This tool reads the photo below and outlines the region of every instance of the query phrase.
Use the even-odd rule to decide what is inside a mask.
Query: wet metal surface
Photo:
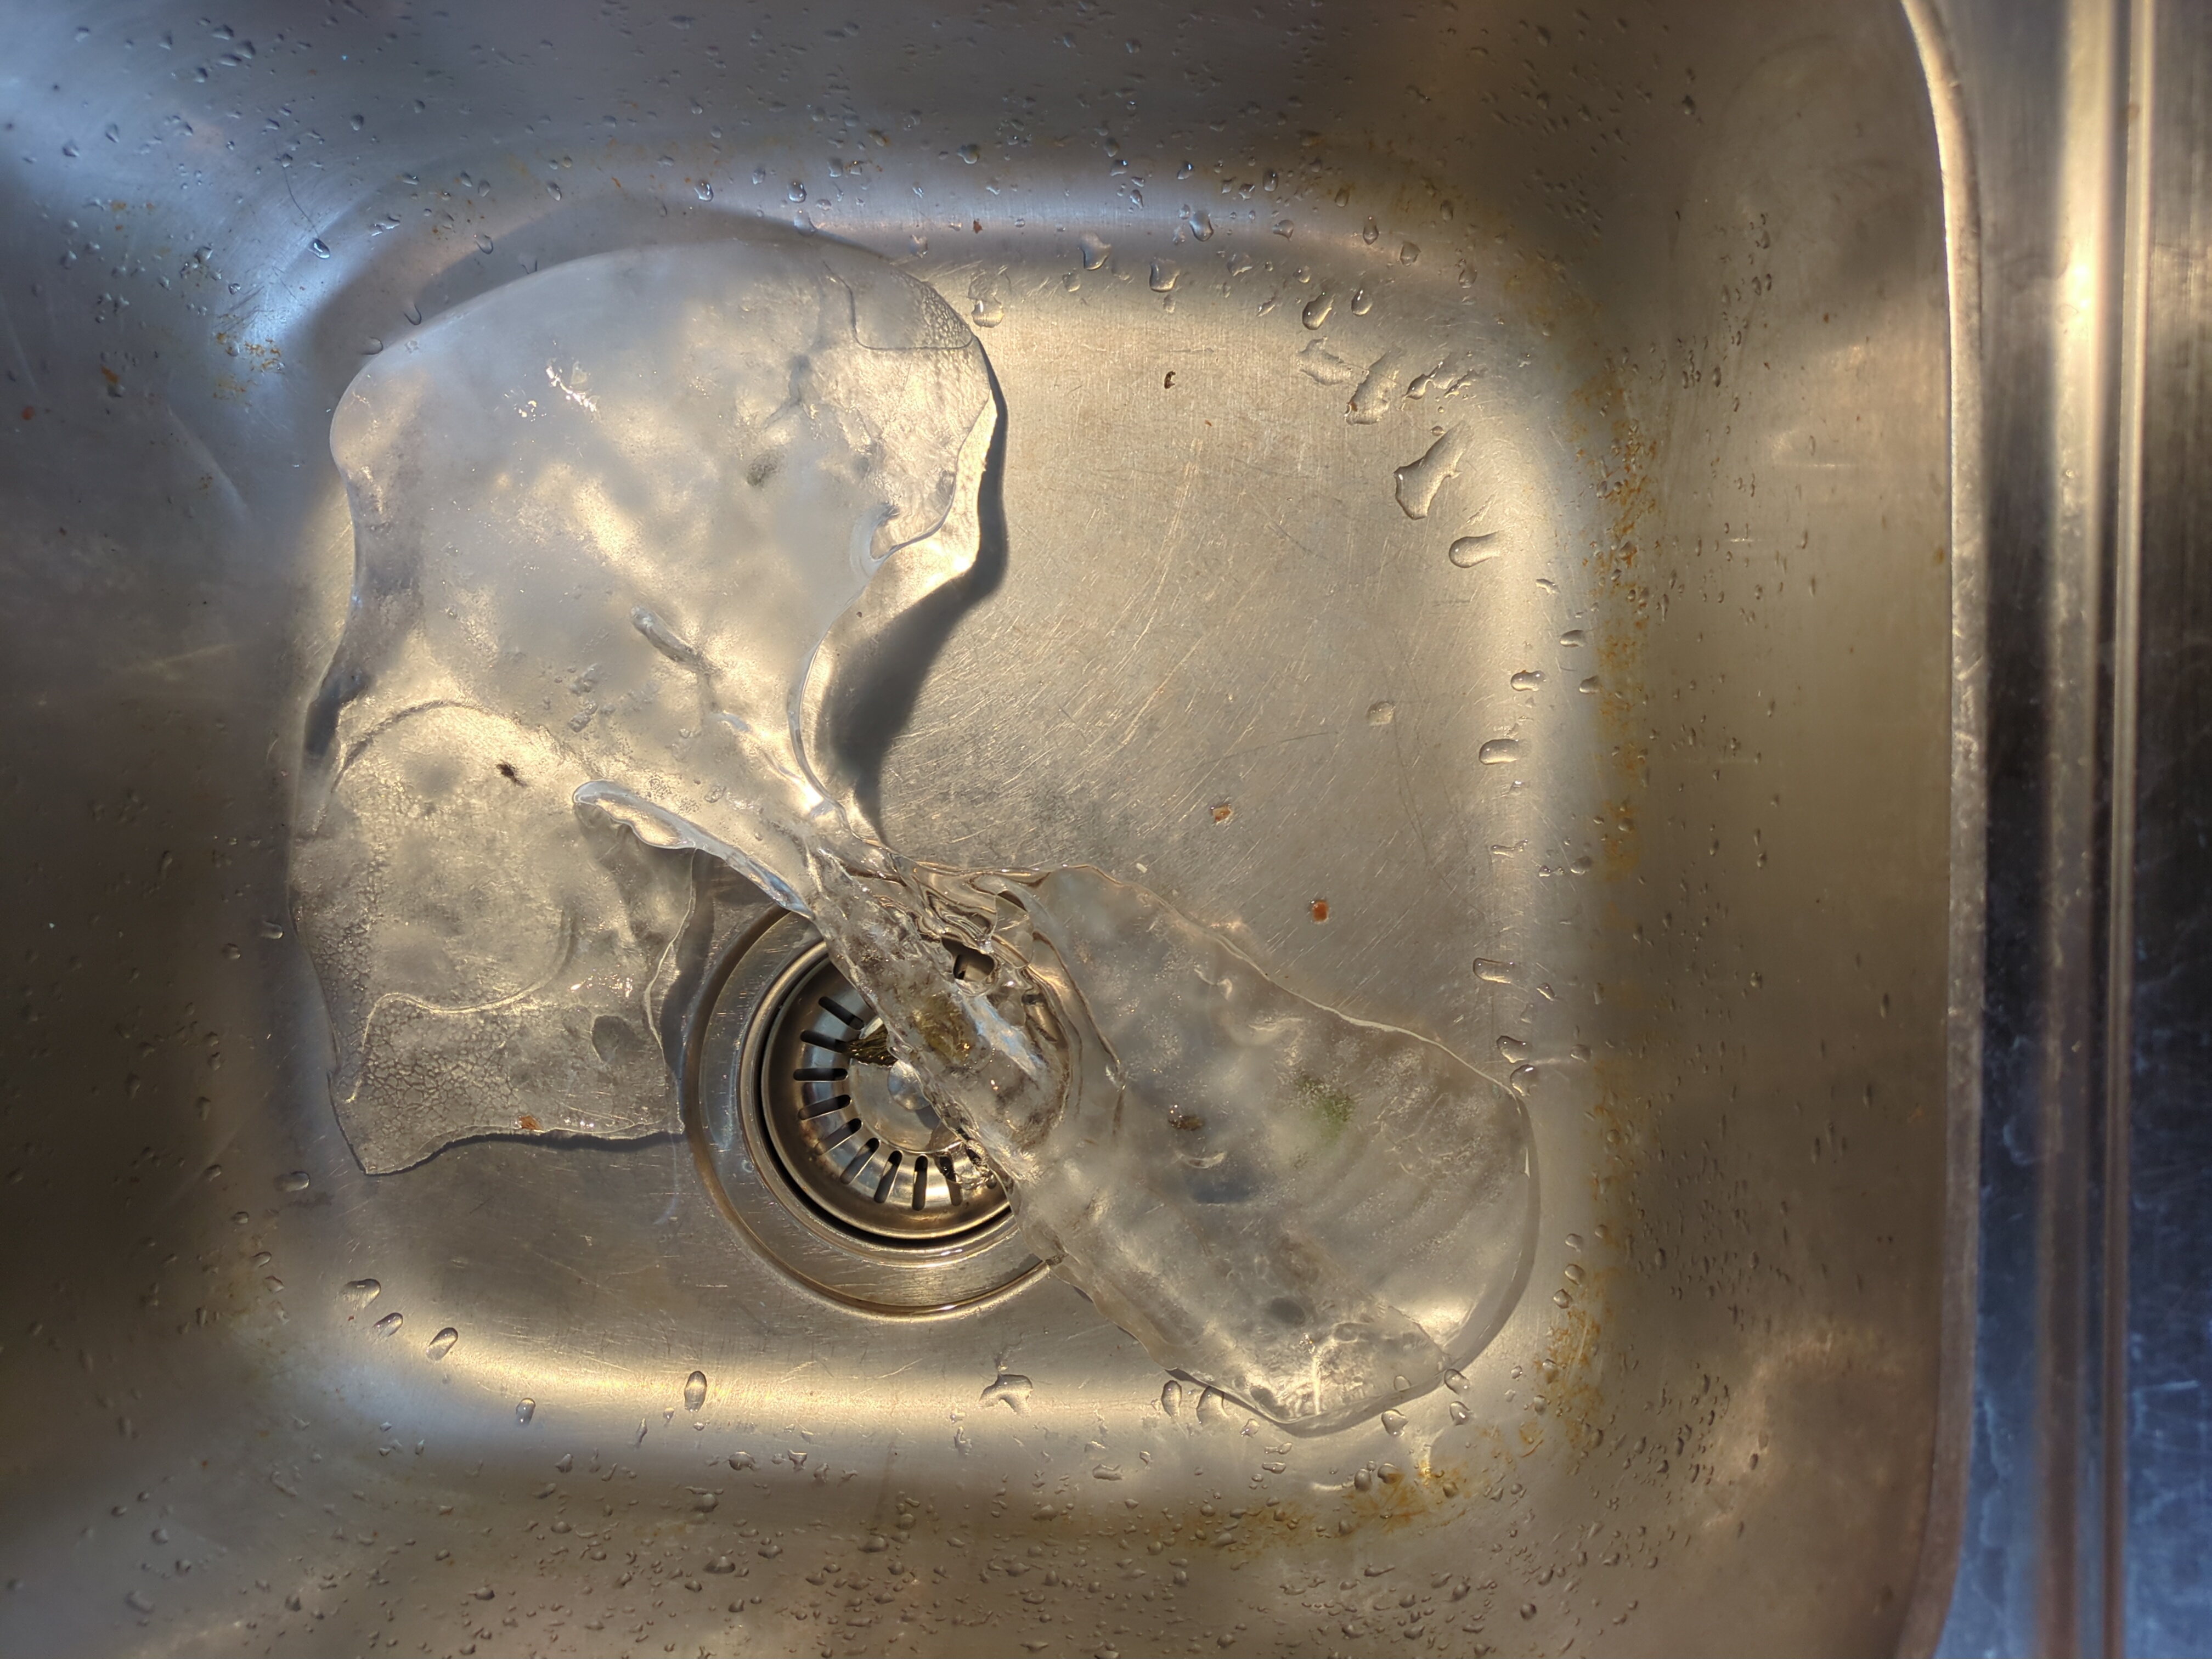
[[[929,14],[885,6],[767,18],[514,9],[41,15],[19,25],[1,204],[10,580],[15,1026],[0,1133],[10,1267],[0,1279],[0,1645],[47,1651],[1042,1651],[1887,1650],[1904,1627],[1936,1473],[1949,1195],[1953,556],[1945,200],[1929,94],[1906,17],[1884,6],[1691,5],[1530,19],[1510,10]],[[353,550],[327,431],[361,361],[463,298],[581,253],[716,235],[745,215],[870,246],[935,286],[978,331],[1006,403],[994,537],[896,698],[850,732],[891,842],[963,866],[1091,864],[1142,880],[1305,997],[1430,1034],[1526,1089],[1542,1189],[1534,1277],[1502,1332],[1455,1383],[1351,1431],[1298,1443],[1181,1384],[1008,1240],[957,1257],[925,1294],[861,1250],[793,1263],[707,1126],[632,1146],[472,1141],[394,1176],[364,1176],[331,1115],[323,1005],[289,920],[285,854],[308,701],[343,623]],[[732,1087],[744,1024],[707,1000],[687,1098]],[[774,920],[733,893],[720,942]]]

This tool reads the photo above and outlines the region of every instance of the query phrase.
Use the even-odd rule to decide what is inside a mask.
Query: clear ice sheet
[[[989,375],[975,338],[933,293],[866,253],[783,235],[585,258],[493,292],[442,317],[365,367],[337,409],[331,434],[356,533],[356,583],[343,636],[312,713],[293,868],[298,908],[332,1018],[336,1109],[363,1167],[387,1173],[474,1134],[572,1134],[615,1139],[680,1131],[679,1103],[653,1033],[691,892],[690,872],[575,812],[575,790],[610,777],[739,842],[748,832],[730,791],[762,770],[795,781],[808,662],[894,550],[916,542],[899,574],[926,556],[994,422]]]
[[[884,844],[849,788],[824,710],[864,693],[876,644],[977,556],[980,491],[997,410],[981,345],[934,292],[861,252],[763,232],[720,245],[604,256],[534,276],[461,307],[362,371],[332,425],[357,532],[355,608],[314,713],[295,868],[300,914],[332,1015],[340,1120],[365,1168],[385,1172],[483,1133],[625,1137],[678,1128],[673,1089],[653,1035],[692,890],[689,854],[722,860],[816,923],[933,1100],[998,1169],[1030,1245],[1162,1364],[1301,1431],[1335,1428],[1429,1388],[1492,1336],[1526,1281],[1537,1192],[1525,1113],[1512,1094],[1432,1041],[1326,1010],[1276,985],[1217,933],[1099,870],[963,872],[913,863]]]

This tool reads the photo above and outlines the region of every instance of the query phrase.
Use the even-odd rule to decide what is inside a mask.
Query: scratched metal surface
[[[1936,1444],[1943,1236],[1949,595],[1943,208],[1927,94],[1905,20],[1884,6],[1680,5],[1625,17],[1461,11],[930,15],[892,7],[683,21],[612,11],[145,11],[20,23],[5,170],[9,523],[12,934],[22,951],[9,1091],[0,1508],[3,1644],[55,1651],[973,1651],[1888,1650],[1915,1583]],[[1499,1071],[1526,1062],[1545,1216],[1530,1291],[1460,1391],[1347,1434],[1299,1443],[1164,1389],[1138,1347],[1048,1277],[957,1317],[890,1320],[829,1303],[770,1271],[706,1192],[690,1148],[468,1145],[393,1178],[362,1176],[330,1115],[319,998],[286,915],[284,848],[305,706],[343,623],[352,550],[326,439],[330,408],[368,345],[524,270],[599,249],[713,234],[761,214],[898,257],[975,321],[1006,400],[1002,541],[879,738],[882,820],[902,848],[971,864],[1090,862],[1143,879],[1309,996],[1429,1032]],[[1443,445],[1459,460],[1414,518],[1395,475]]]

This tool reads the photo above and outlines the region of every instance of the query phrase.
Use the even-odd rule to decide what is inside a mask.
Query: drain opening
[[[763,907],[755,895],[717,915],[696,1012],[685,1017],[685,1113],[695,1158],[720,1209],[768,1262],[808,1288],[849,1308],[904,1316],[955,1313],[1001,1296],[1045,1270],[1024,1243],[1003,1190],[980,1156],[934,1110],[893,1054],[873,1011],[836,966],[818,933],[803,916]]]
[[[876,1014],[817,941],[780,975],[760,1012],[769,1026],[751,1088],[752,1117],[784,1177],[823,1219],[873,1243],[936,1247],[957,1241],[1000,1219],[1009,1207],[995,1177],[975,1152],[931,1108],[908,1068],[896,1063]]]

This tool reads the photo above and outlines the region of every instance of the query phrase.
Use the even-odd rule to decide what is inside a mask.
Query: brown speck
[[[1235,809],[1232,804],[1224,801],[1215,805],[1212,809],[1212,821],[1218,824],[1227,823],[1234,815]]]
[[[115,371],[105,365],[101,365],[99,371],[111,386],[120,384],[120,377]]]
[[[980,219],[972,221],[972,228],[974,233],[980,234],[981,228]]]
[[[35,410],[33,406],[26,405],[21,410],[21,418],[26,421],[34,419]]]
[[[503,760],[498,763],[496,769],[501,776],[518,784],[521,783],[517,769],[512,763]]]
[[[1163,384],[1164,389],[1170,389],[1174,386],[1176,380],[1176,371],[1168,371],[1165,374]]]
[[[522,1115],[518,1119],[518,1127],[525,1133],[535,1133],[540,1132],[541,1126],[537,1119],[531,1115]]]
[[[1331,910],[1328,902],[1325,898],[1316,898],[1312,903],[1310,908],[1311,919],[1317,923],[1327,922]]]

